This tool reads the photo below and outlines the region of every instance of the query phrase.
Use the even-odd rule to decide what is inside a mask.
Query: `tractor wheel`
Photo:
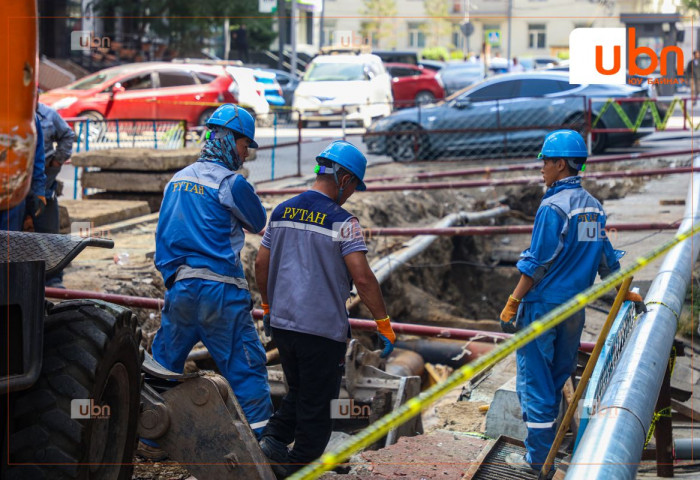
[[[132,462],[140,405],[141,365],[143,358],[140,342],[141,333],[136,324],[136,317],[127,309],[102,302],[80,300],[64,302],[50,307],[45,320],[44,334],[43,367],[38,381],[31,389],[15,394],[11,397],[9,446],[10,466],[5,473],[7,479],[37,479],[126,480],[131,478],[133,467]]]

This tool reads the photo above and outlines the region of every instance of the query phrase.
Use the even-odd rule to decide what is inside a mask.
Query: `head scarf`
[[[233,171],[237,170],[241,167],[243,163],[238,154],[234,132],[231,130],[223,127],[213,126],[209,135],[202,149],[200,157],[198,161],[208,161],[218,163]]]

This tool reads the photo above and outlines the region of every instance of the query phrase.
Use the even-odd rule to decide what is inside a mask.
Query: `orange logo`
[[[682,50],[676,46],[669,46],[662,49],[660,57],[649,47],[644,46],[636,47],[636,32],[634,27],[628,29],[628,40],[627,44],[629,49],[628,58],[628,64],[627,68],[630,75],[648,75],[655,71],[660,62],[661,67],[659,72],[664,76],[668,74],[668,59],[671,52],[676,53],[676,71],[678,76],[684,75],[684,62]],[[605,68],[603,65],[604,54],[602,45],[595,45],[595,67],[598,73],[605,75],[613,75],[619,72],[621,67],[621,54],[622,50],[620,45],[613,46],[613,64],[612,68]],[[640,68],[637,64],[637,60],[640,55],[647,55],[652,60],[647,68]]]

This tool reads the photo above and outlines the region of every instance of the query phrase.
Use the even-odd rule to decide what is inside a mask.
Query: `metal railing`
[[[103,120],[97,120],[86,117],[66,119],[76,133],[76,139],[74,143],[75,152],[121,148],[139,148],[172,149],[184,148],[186,142],[186,122],[182,120],[123,120],[119,119]]]
[[[633,302],[627,302],[622,308],[616,317],[607,337],[598,361],[590,378],[586,392],[581,404],[580,419],[575,448],[582,437],[588,424],[590,417],[594,415],[599,407],[615,368],[617,365],[627,340],[635,324],[635,311]]]

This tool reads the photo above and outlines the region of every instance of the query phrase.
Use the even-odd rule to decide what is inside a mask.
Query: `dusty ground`
[[[497,329],[496,319],[504,300],[517,282],[518,274],[511,262],[498,260],[515,257],[529,242],[529,235],[510,235],[498,237],[470,237],[440,238],[426,251],[392,276],[383,286],[383,292],[393,318],[401,322],[444,325],[466,328]],[[542,186],[393,192],[355,195],[345,207],[356,214],[364,227],[381,226],[430,226],[449,212],[482,210],[501,202],[510,206],[513,212],[487,224],[531,224],[543,193]],[[164,290],[162,279],[153,265],[155,222],[112,234],[116,245],[112,251],[94,249],[84,253],[66,270],[65,283],[68,288],[101,291],[120,294],[162,298]],[[457,392],[436,406],[427,416],[426,431],[481,432],[484,415],[477,406],[488,403],[488,395],[474,396],[468,402],[456,402]],[[587,188],[601,200],[618,198],[640,189],[644,182],[640,178],[587,183]],[[184,468],[167,463],[140,462],[135,468],[134,479],[184,479],[189,475]],[[420,165],[391,164],[369,168],[369,176],[433,170],[458,169],[461,164],[434,164]],[[392,237],[368,238],[370,261],[401,248],[408,238]],[[259,298],[254,285],[252,268],[260,237],[248,235],[242,257],[254,299],[259,305]],[[157,311],[135,309],[144,334],[145,347],[159,325],[160,315]],[[360,477],[382,475],[382,467],[375,466],[359,473]],[[264,202],[268,210],[282,201],[283,197],[266,197]],[[369,318],[369,313],[361,305],[352,315]],[[385,472],[388,477],[401,469],[393,465]],[[495,381],[488,388],[497,388],[501,384]],[[589,335],[594,335],[596,321],[591,328]],[[373,454],[369,452],[365,459],[370,462]],[[537,176],[539,172],[527,172],[528,176]],[[627,221],[622,215],[614,221]]]

